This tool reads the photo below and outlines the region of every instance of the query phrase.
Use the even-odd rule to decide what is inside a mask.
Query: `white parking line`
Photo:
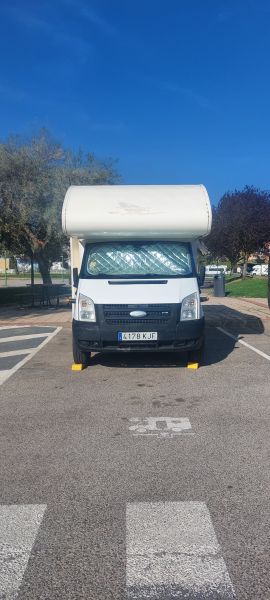
[[[0,598],[7,600],[15,600],[24,574],[37,533],[45,512],[46,505],[4,505],[0,506],[0,529],[1,533],[0,540]]]
[[[239,336],[236,336],[227,331],[220,327],[218,327],[216,328],[224,334],[233,339],[239,343],[253,351],[264,358],[268,360],[270,360],[270,355],[269,355],[265,353],[241,339],[239,339]]]
[[[0,352],[0,358],[4,357],[21,355],[25,355],[25,354],[33,352],[36,348],[26,348],[28,349],[14,350],[4,352]]]
[[[0,387],[8,378],[10,374],[10,370],[3,370],[1,371],[0,372]]]
[[[31,339],[42,338],[52,335],[52,332],[47,332],[49,333],[44,332],[46,333],[31,334],[27,335],[20,335],[16,336],[16,335],[9,337],[0,338],[0,344],[3,343],[15,341],[22,341]]]
[[[7,325],[9,326],[3,325],[5,326],[0,326],[0,331],[3,330],[12,329],[16,329],[21,328],[19,329],[33,327],[30,325]],[[46,327],[45,325],[44,327]]]
[[[52,332],[46,334],[46,338],[38,347],[34,348],[31,353],[27,354],[28,349],[23,353],[28,355],[27,356],[10,369],[6,370],[0,371],[0,386],[20,368],[25,364],[41,349],[55,336],[59,333],[62,327],[58,327]],[[37,334],[30,336],[23,336],[23,339],[37,337],[44,337],[44,334]],[[16,338],[10,338],[13,340]],[[7,338],[4,339],[7,341]]]
[[[155,503],[128,503],[126,510],[126,537],[127,559],[126,577],[127,595],[128,600],[172,600],[178,598],[193,600],[203,599],[214,600],[234,600],[235,596],[233,588],[214,530],[209,512],[205,503],[201,502],[159,502]]]

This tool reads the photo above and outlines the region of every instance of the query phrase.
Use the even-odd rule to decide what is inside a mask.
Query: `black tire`
[[[203,363],[204,357],[205,345],[205,341],[203,337],[203,339],[200,348],[196,350],[190,351],[188,353],[188,362],[192,362],[197,363],[200,365]]]
[[[75,339],[73,338],[72,344],[73,350],[73,355],[74,363],[77,364],[89,365],[90,363],[91,353],[84,352],[80,350]]]

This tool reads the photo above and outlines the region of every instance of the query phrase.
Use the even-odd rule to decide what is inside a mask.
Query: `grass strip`
[[[260,298],[267,298],[267,286],[268,282],[266,277],[260,277],[256,278],[238,279],[232,282],[226,284],[226,291],[229,296],[234,297]]]

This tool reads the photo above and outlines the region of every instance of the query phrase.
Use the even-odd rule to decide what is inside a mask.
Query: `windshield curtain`
[[[100,277],[104,276],[115,277],[172,276],[187,276],[192,274],[192,260],[190,251],[190,247],[188,243],[167,242],[107,242],[88,245],[86,249],[85,268],[85,276]]]

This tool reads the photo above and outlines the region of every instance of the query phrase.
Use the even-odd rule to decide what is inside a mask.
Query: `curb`
[[[240,297],[239,298],[240,300],[246,302],[246,303],[250,303],[264,308],[267,310],[268,310],[268,306],[265,304],[261,302],[253,300],[251,297],[251,299]]]

